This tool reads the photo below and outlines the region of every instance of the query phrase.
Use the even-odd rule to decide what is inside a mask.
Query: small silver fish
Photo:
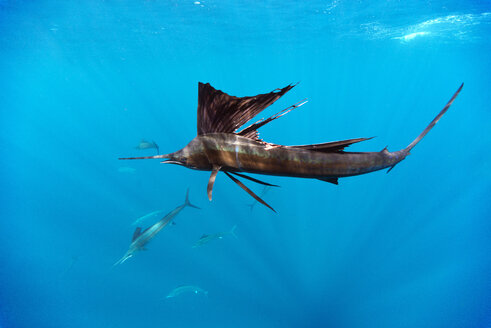
[[[159,154],[159,147],[155,142],[155,141],[150,142],[143,139],[142,139],[138,145],[138,146],[135,147],[135,149],[143,150],[155,148],[157,150],[157,154]]]
[[[213,240],[217,239],[221,239],[225,236],[230,234],[237,238],[236,234],[235,233],[236,225],[234,225],[232,229],[229,231],[216,233],[214,234],[203,234],[200,238],[193,246],[193,248],[195,248],[203,245]]]
[[[145,245],[151,240],[168,224],[172,221],[179,212],[187,206],[195,208],[200,208],[190,203],[189,198],[189,190],[188,188],[184,204],[180,205],[170,212],[160,220],[149,227],[142,231],[142,227],[137,227],[134,231],[130,246],[124,256],[112,266],[116,266],[123,263],[130,258],[134,256],[135,253],[142,250],[146,250]]]
[[[141,223],[142,223],[148,219],[152,218],[163,213],[163,210],[156,210],[140,217],[133,222],[132,225],[137,225]]]
[[[206,291],[199,287],[191,285],[182,285],[172,290],[166,297],[167,298],[171,298],[176,297],[182,294],[186,293],[201,294],[199,293],[206,295],[204,296],[208,296],[208,291]]]

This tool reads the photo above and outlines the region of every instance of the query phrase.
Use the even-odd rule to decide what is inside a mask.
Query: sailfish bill
[[[121,158],[117,158],[120,160],[127,160],[144,159],[156,159],[169,158],[169,154],[165,154],[161,155],[148,156],[138,157],[133,157]]]
[[[237,179],[232,174],[268,186],[275,186],[242,174],[246,173],[316,179],[336,184],[340,178],[360,175],[384,169],[391,169],[407,157],[416,144],[426,135],[448,110],[462,89],[463,83],[440,112],[414,141],[401,150],[389,152],[387,148],[376,152],[348,152],[344,150],[350,145],[371,139],[372,138],[358,138],[315,144],[288,146],[266,142],[259,138],[258,129],[306,103],[305,99],[265,119],[260,120],[240,130],[248,122],[294,87],[290,84],[283,88],[274,90],[268,93],[245,97],[234,97],[214,88],[208,83],[199,83],[198,85],[198,108],[197,135],[186,147],[173,153],[155,156],[122,158],[120,159],[147,159],[166,158],[162,163],[176,164],[197,170],[211,171],[207,189],[208,198],[212,199],[213,186],[219,171],[223,172],[257,201],[274,211],[274,209]]]

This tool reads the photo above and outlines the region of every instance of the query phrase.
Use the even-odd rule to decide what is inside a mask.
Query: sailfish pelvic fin
[[[246,175],[235,172],[228,172],[231,174],[244,178],[262,185],[276,187],[280,187],[277,185],[272,184],[256,179]]]
[[[233,181],[237,184],[250,195],[259,202],[269,208],[276,213],[276,211],[268,204],[258,196],[246,186],[239,180],[234,177],[228,172],[224,171],[225,174]]]

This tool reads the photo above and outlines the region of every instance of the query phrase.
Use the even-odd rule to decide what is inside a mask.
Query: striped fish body
[[[173,154],[173,159],[186,163],[185,166],[196,169],[211,171],[213,165],[220,166],[222,171],[241,172],[281,176],[308,178],[343,177],[352,176],[372,172],[393,166],[404,159],[407,154],[403,151],[389,152],[385,149],[379,152],[321,152],[286,146],[274,145],[260,142],[234,134],[215,133],[196,137],[182,150]]]

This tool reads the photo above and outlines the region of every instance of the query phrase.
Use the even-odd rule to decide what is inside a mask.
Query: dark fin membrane
[[[338,178],[318,178],[318,180],[319,180],[331,183],[337,185],[338,185]]]
[[[252,191],[248,188],[240,181],[227,172],[225,170],[224,173],[250,195],[259,202],[269,208],[276,213],[276,211],[269,205]]]
[[[281,89],[277,89],[269,93],[256,95],[251,97],[239,97],[231,96],[219,90],[214,89],[209,83],[204,84],[200,82],[198,93],[198,135],[202,135],[210,133],[233,133],[239,128],[290,90],[295,85],[289,85]]]
[[[219,166],[213,165],[213,169],[211,174],[209,180],[207,188],[207,194],[210,201],[212,200],[212,192],[214,183],[217,175],[221,167],[222,166]]]
[[[136,240],[141,234],[141,229],[142,229],[141,227],[137,227],[135,230],[132,238],[132,242]]]
[[[266,119],[262,119],[255,123],[247,127],[241,131],[237,133],[238,135],[252,139],[259,140],[259,134],[257,130],[261,127],[274,120],[281,117],[294,109],[300,107],[308,101],[304,99],[296,104],[292,105],[285,109],[277,113]]]
[[[350,139],[332,142],[317,144],[304,145],[288,146],[283,147],[290,148],[304,149],[306,150],[322,152],[341,152],[347,147],[355,143],[372,139],[373,137],[369,138],[362,138]]]
[[[228,172],[230,173],[238,176],[249,180],[266,186],[279,187],[278,185],[270,184],[254,178],[250,177],[246,175],[235,172]]]

